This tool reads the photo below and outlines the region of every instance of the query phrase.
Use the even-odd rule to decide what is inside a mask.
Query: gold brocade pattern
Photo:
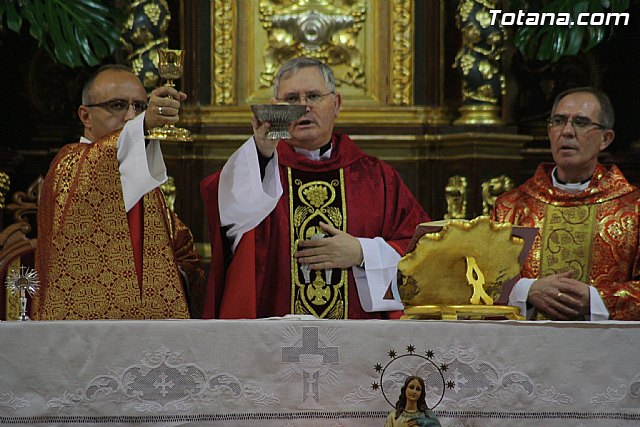
[[[324,233],[318,223],[324,222],[343,231],[347,230],[347,218],[344,183],[344,169],[322,174],[328,181],[321,181],[314,179],[317,175],[288,168],[288,178],[290,199],[291,267],[292,286],[291,293],[291,314],[310,314],[319,318],[346,319],[348,312],[348,274],[346,269],[326,269],[322,271],[315,271],[298,263],[294,255],[297,250],[299,241],[323,237]]]
[[[581,205],[566,207],[562,207],[549,204],[545,208],[545,218],[541,236],[541,257],[540,264],[541,277],[552,274],[556,274],[571,270],[575,271],[575,279],[588,284],[591,262],[591,246],[594,237],[596,210],[594,205]]]
[[[612,320],[640,320],[640,191],[629,183],[616,166],[598,164],[588,187],[584,191],[577,193],[564,192],[553,188],[551,174],[555,164],[543,163],[537,169],[533,177],[517,188],[503,194],[496,200],[494,215],[498,221],[539,228],[539,233],[522,269],[522,276],[535,279],[556,272],[552,269],[546,272],[542,268],[550,269],[549,260],[552,254],[551,248],[559,249],[558,242],[562,242],[562,249],[575,251],[573,257],[563,257],[568,264],[562,268],[557,262],[557,271],[576,270],[576,278],[595,287],[599,292]],[[568,232],[561,230],[559,224],[554,227],[559,230],[552,241],[550,232],[545,235],[545,229],[552,221],[550,217],[552,211],[559,212]],[[589,211],[569,210],[582,205]],[[537,318],[544,318],[539,312]]]
[[[34,317],[38,319],[123,319],[190,318],[183,287],[177,270],[170,237],[168,212],[159,189],[146,194],[143,199],[143,279],[141,287],[137,278],[127,217],[124,207],[116,153],[117,133],[92,145],[77,150],[61,160],[55,170],[53,197],[53,217],[51,233],[46,246],[38,249],[46,254],[46,285],[34,300]]]

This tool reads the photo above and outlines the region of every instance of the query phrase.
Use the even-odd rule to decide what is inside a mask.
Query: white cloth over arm
[[[277,165],[277,151],[269,162],[265,171],[264,181],[261,177],[257,150],[252,136],[228,159],[221,172],[218,191],[218,204],[221,227],[229,227],[226,233],[232,244],[232,248],[234,252],[243,234],[258,226],[275,208],[283,192]]]
[[[528,278],[520,278],[513,288],[509,296],[509,305],[512,306],[519,307],[521,314],[525,315],[526,319],[530,320],[534,318],[535,314],[535,310],[533,308],[527,311],[527,304],[528,294],[532,285],[536,279]],[[589,286],[590,296],[590,320],[594,321],[609,320],[609,313],[596,288],[592,286]]]
[[[146,113],[142,113],[126,123],[117,142],[117,157],[119,165],[125,210],[128,212],[145,194],[159,186],[167,180],[167,173],[161,150],[159,141],[150,141],[145,147],[144,128],[144,117]]]
[[[275,208],[283,192],[277,161],[277,150],[268,164],[263,181],[261,178],[257,151],[254,140],[250,138],[228,159],[221,172],[218,191],[218,204],[221,226],[228,227],[226,234],[232,243],[232,250],[235,250],[243,234],[258,226]],[[399,301],[396,279],[397,265],[400,255],[387,243],[381,237],[372,239],[358,238],[362,247],[366,269],[356,266],[352,268],[362,307],[366,312],[400,310],[404,307]],[[384,296],[391,283],[397,300],[384,300]],[[312,158],[317,154],[315,150],[307,155],[306,150],[296,149],[298,153]]]

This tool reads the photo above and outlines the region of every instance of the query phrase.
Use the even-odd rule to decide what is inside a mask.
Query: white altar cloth
[[[420,375],[426,380],[427,400],[444,426],[640,426],[640,322],[402,321],[382,321],[274,320],[241,320],[6,322],[0,323],[0,424],[25,425],[196,425],[242,427],[253,426],[381,426],[399,395],[399,385],[407,375]]]

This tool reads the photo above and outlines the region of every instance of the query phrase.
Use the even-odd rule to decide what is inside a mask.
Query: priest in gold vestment
[[[190,231],[167,206],[159,185],[168,178],[158,140],[145,144],[144,131],[156,126],[177,122],[180,103],[187,95],[167,87],[158,88],[151,94],[147,110],[147,95],[139,79],[124,66],[105,66],[89,79],[83,91],[83,100],[78,112],[85,129],[80,142],[63,147],[53,161],[43,184],[39,205],[36,265],[42,286],[33,301],[32,318],[42,320],[65,319],[149,319],[198,317],[201,309],[204,276]]]
[[[640,223],[640,190],[629,183],[616,166],[599,164],[597,155],[613,141],[614,112],[607,95],[592,88],[577,88],[562,93],[556,98],[548,124],[548,131],[554,163],[544,163],[539,166],[533,177],[517,188],[502,195],[496,200],[493,215],[496,220],[540,229],[522,270],[521,277],[510,293],[508,304],[518,306],[531,318],[559,320],[640,320],[640,262],[639,245]]]

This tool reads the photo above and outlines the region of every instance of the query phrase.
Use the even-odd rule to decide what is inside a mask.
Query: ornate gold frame
[[[284,42],[265,28],[264,16],[275,16],[280,11],[293,10],[293,6],[313,5],[317,9],[346,11],[357,17],[356,22],[360,27],[355,30],[350,46],[359,51],[362,62],[363,86],[344,84],[337,89],[343,93],[353,106],[413,106],[414,16],[414,0],[356,0],[352,1],[336,0],[214,0],[211,4],[211,60],[212,65],[211,104],[215,107],[231,107],[265,102],[272,97],[270,88],[261,87],[260,77],[265,68],[264,52],[275,44]],[[332,66],[338,75],[342,64],[337,63]],[[363,20],[360,15],[363,7],[365,11]]]

